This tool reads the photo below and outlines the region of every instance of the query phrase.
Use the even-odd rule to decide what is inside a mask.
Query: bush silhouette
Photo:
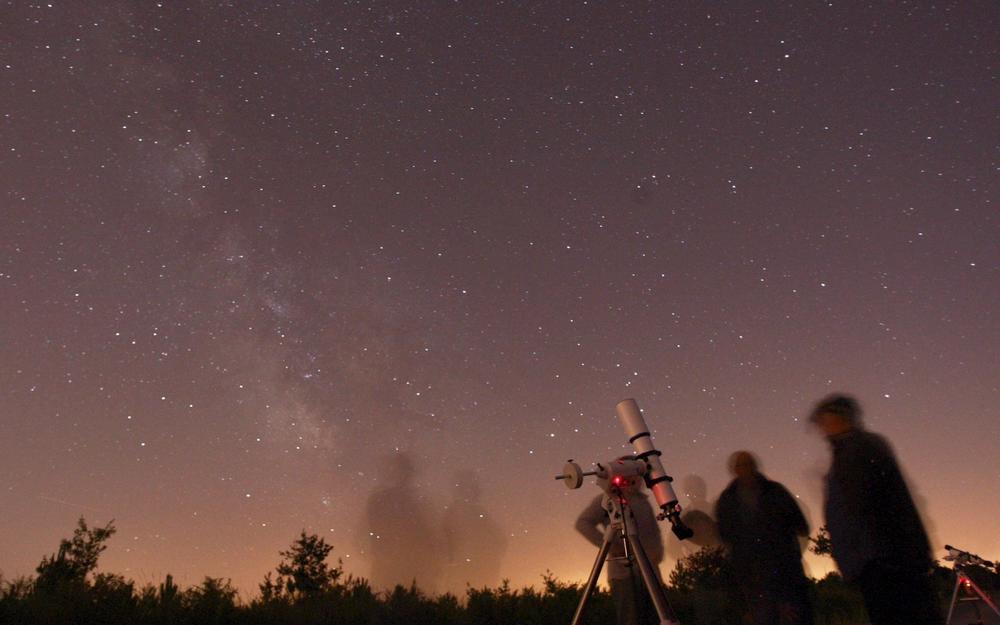
[[[558,581],[550,572],[542,576],[541,586],[516,589],[505,581],[496,587],[468,587],[462,597],[449,594],[430,597],[413,584],[377,594],[365,579],[346,575],[339,561],[335,567],[327,562],[334,547],[315,534],[300,533],[287,550],[279,552],[281,560],[260,586],[261,596],[243,603],[228,579],[207,577],[197,586],[181,590],[169,574],[162,583],[137,589],[133,582],[117,574],[97,571],[98,561],[115,531],[113,523],[93,528],[80,518],[71,538],[62,540],[56,553],[42,559],[34,576],[0,581],[0,625],[410,625],[562,625],[571,621],[582,591],[581,584]],[[681,560],[669,577],[668,597],[684,625],[709,625],[739,622],[739,599],[734,592],[735,581],[724,549],[705,548]],[[834,573],[812,584],[817,625],[834,625],[862,622],[865,616],[859,593]],[[615,621],[615,610],[610,594],[600,589],[593,594],[583,621],[589,625]],[[954,579],[951,570],[939,566],[934,575],[945,601]],[[984,579],[984,588],[996,581]]]

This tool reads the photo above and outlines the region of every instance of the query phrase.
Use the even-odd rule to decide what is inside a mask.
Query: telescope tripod
[[[660,578],[645,552],[639,540],[636,523],[627,499],[620,490],[614,489],[613,494],[605,495],[603,504],[609,515],[609,523],[605,530],[601,546],[572,621],[572,625],[581,625],[587,603],[594,591],[605,562],[608,558],[613,542],[617,540],[622,541],[627,566],[638,565],[643,582],[657,613],[660,625],[680,625],[667,599]]]
[[[969,625],[980,625],[984,624],[982,611],[979,604],[981,602],[985,603],[995,613],[1000,617],[1000,610],[991,600],[987,594],[982,591],[974,581],[963,572],[960,566],[955,567],[956,580],[949,609],[946,625],[953,625],[952,619],[956,606],[961,602],[973,602],[976,615],[976,620],[971,622]],[[959,597],[959,591],[963,588],[976,594],[970,596]]]

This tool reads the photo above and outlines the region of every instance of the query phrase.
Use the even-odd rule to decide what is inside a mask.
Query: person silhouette
[[[844,578],[860,589],[872,624],[942,625],[944,619],[936,599],[931,574],[933,562],[926,530],[893,451],[885,438],[863,428],[861,405],[854,397],[835,393],[824,398],[815,405],[809,418],[831,445],[832,460],[825,487],[825,515],[834,559]]]
[[[444,537],[446,574],[445,587],[451,590],[488,587],[499,582],[501,561],[506,548],[506,539],[502,531],[481,501],[481,489],[478,477],[473,470],[464,470],[456,473],[453,482],[453,496],[445,511],[442,526]]]
[[[691,474],[684,477],[681,481],[681,489],[689,499],[680,519],[693,531],[693,536],[686,541],[698,548],[715,547],[721,544],[715,519],[711,516],[712,505],[707,499],[707,486],[705,480],[699,475]]]
[[[615,606],[618,625],[645,625],[659,621],[652,600],[635,567],[630,564],[624,546],[620,540],[614,540],[610,546],[606,563],[607,577]],[[642,479],[633,478],[621,487],[622,494],[627,500],[633,516],[639,542],[657,573],[664,554],[662,537],[653,507],[650,503],[643,487]],[[579,515],[574,527],[584,538],[597,547],[601,547],[604,541],[604,532],[610,521],[609,515],[603,504],[605,495],[597,495]],[[631,460],[634,456],[624,456],[619,460]]]
[[[427,505],[420,499],[415,478],[415,466],[408,452],[397,452],[384,459],[379,465],[385,468],[381,480],[387,484],[372,492],[367,499],[364,530],[368,535],[371,570],[370,580],[373,587],[391,589],[398,585],[409,587],[416,582],[419,589],[428,594],[437,592],[441,572],[442,550]]]
[[[748,451],[737,451],[730,456],[728,467],[734,478],[720,496],[716,506],[716,516],[721,539],[725,543],[747,606],[746,618],[755,625],[779,623],[783,625],[813,625],[813,611],[808,592],[809,584],[802,565],[800,537],[808,536],[808,524],[793,496],[779,483],[769,479],[760,472],[756,458]]]

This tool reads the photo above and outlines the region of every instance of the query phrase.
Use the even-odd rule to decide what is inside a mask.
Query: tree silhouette
[[[334,587],[343,574],[342,564],[332,568],[325,562],[334,546],[326,544],[324,539],[315,534],[308,535],[302,530],[300,537],[293,542],[289,550],[280,552],[283,559],[276,569],[276,579],[269,572],[260,586],[263,601],[269,601],[285,598],[293,600],[321,595]]]
[[[237,618],[237,602],[238,592],[231,584],[231,580],[220,578],[214,578],[206,576],[200,586],[192,588],[184,593],[184,604],[191,619],[194,623],[218,624],[236,622]]]
[[[832,556],[832,542],[827,528],[825,525],[820,527],[816,536],[809,538],[810,545],[809,550],[816,555],[821,555]]]
[[[72,538],[62,540],[57,553],[43,559],[36,569],[38,575],[36,586],[41,589],[52,589],[68,583],[84,583],[87,576],[96,569],[100,554],[107,548],[106,542],[116,531],[112,521],[102,528],[89,528],[83,516],[81,516]]]

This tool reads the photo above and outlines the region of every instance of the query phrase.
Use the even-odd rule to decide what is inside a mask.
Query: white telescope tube
[[[637,458],[645,462],[649,467],[649,473],[645,476],[647,486],[653,493],[659,506],[668,517],[679,515],[680,509],[676,495],[672,487],[671,480],[663,468],[660,458],[660,452],[654,448],[649,430],[635,400],[630,398],[617,403],[616,411],[627,435],[636,452]]]

